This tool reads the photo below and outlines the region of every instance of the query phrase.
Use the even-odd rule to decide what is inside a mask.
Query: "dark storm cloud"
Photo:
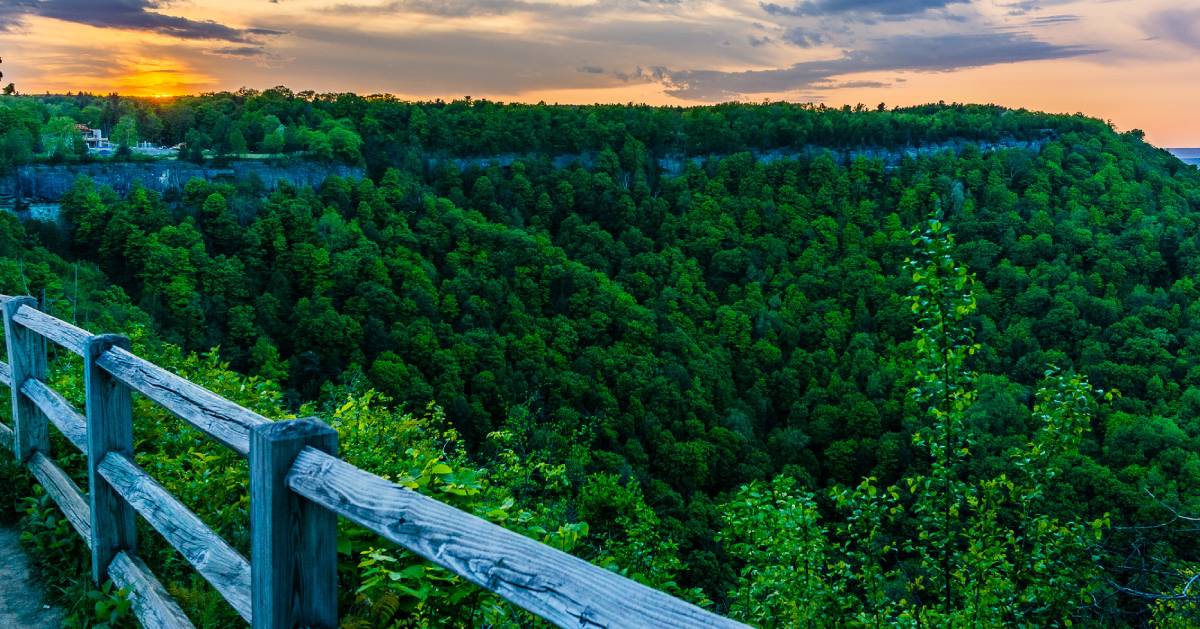
[[[968,3],[972,0],[806,0],[790,6],[773,3],[763,3],[759,6],[772,15],[799,17],[824,16],[851,13],[873,14],[893,16],[919,14],[930,10],[943,8],[953,4]]]
[[[807,89],[830,82],[833,77],[854,73],[886,71],[948,71],[966,68],[1027,61],[1067,58],[1103,52],[1099,49],[1042,42],[1022,32],[994,31],[982,33],[958,33],[930,36],[902,35],[872,42],[837,59],[797,63],[787,68],[760,71],[730,72],[707,70],[688,70],[669,73],[665,82],[668,93],[683,98],[708,101],[726,99],[745,94],[776,93]]]
[[[156,11],[164,2],[157,0],[0,0],[0,10],[5,17],[0,18],[0,26],[11,24],[22,16],[33,15],[88,25],[101,28],[114,28],[151,32],[182,39],[219,40],[237,43],[249,43],[256,36],[281,34],[267,29],[237,29],[212,21],[190,19],[162,14]]]
[[[1150,38],[1170,41],[1200,51],[1200,8],[1185,9],[1179,8],[1173,8],[1160,11],[1153,14],[1143,23],[1144,29]]]
[[[583,65],[576,68],[579,73],[591,74],[602,74],[606,71],[602,67],[591,65]]]

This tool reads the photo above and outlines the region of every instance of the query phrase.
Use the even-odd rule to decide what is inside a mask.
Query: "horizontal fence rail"
[[[249,431],[252,426],[266,423],[270,420],[190,382],[121,348],[111,348],[98,358],[97,365],[128,386],[154,401],[244,457],[249,454]]]
[[[248,561],[206,525],[156,481],[126,456],[118,453],[109,453],[99,465],[100,472],[125,500],[158,532],[207,580],[245,620],[250,621],[250,566]]]
[[[78,355],[83,356],[84,346],[87,341],[92,335],[86,331],[75,326],[44,313],[29,305],[21,305],[12,316],[13,320],[22,326],[33,331]]]
[[[109,566],[109,575],[117,586],[127,591],[135,614],[145,627],[180,628],[194,627],[191,622],[146,565],[139,559],[119,551]],[[91,512],[87,500],[77,485],[58,465],[41,453],[35,453],[27,463],[27,467],[62,511],[73,528],[91,548]],[[0,444],[8,447],[12,444],[13,430],[0,424]]]
[[[0,383],[11,388],[13,427],[0,425],[0,446],[9,448],[36,478],[92,552],[93,577],[98,583],[108,578],[128,592],[135,615],[146,627],[192,627],[189,619],[137,554],[134,518],[139,516],[184,557],[252,627],[337,626],[336,568],[337,518],[341,516],[561,627],[744,627],[737,623],[359,469],[337,457],[337,432],[312,419],[274,422],[131,353],[125,337],[93,334],[39,311],[33,298],[1,296],[9,363],[0,362]],[[248,561],[134,461],[130,394],[136,391],[249,460],[251,556]],[[87,405],[83,414],[46,383],[46,340],[83,357]],[[51,457],[48,427],[52,426],[87,457],[89,492],[85,493]]]
[[[27,380],[21,388],[21,393],[28,397],[47,418],[72,444],[82,452],[87,453],[87,422],[84,416],[76,411],[68,401],[42,381],[38,380]]]
[[[287,484],[295,492],[542,617],[562,627],[740,627],[738,623],[716,615],[553,548],[391,482],[313,448],[302,449],[287,476]]]

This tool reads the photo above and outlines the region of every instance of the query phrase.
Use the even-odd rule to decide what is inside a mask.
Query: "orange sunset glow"
[[[1068,0],[831,0],[638,2],[452,0],[447,2],[363,0],[194,0],[190,2],[53,0],[30,4],[4,0],[12,5],[0,20],[0,50],[6,74],[26,93],[82,91],[156,97],[283,84],[298,90],[386,93],[417,99],[472,97],[514,101],[581,103],[630,102],[689,105],[724,101],[777,99],[830,104],[905,105],[939,101],[984,102],[1056,112],[1081,112],[1112,121],[1119,129],[1142,128],[1151,142],[1165,146],[1200,145],[1200,131],[1193,114],[1200,90],[1200,6],[1163,0],[1072,1]]]

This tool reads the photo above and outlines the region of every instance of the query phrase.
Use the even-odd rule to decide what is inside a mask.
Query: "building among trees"
[[[113,149],[110,139],[104,136],[102,129],[94,129],[85,124],[77,124],[76,128],[82,135],[88,151],[106,155],[111,153]]]

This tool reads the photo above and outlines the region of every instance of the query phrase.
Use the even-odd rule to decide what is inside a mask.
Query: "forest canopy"
[[[586,523],[589,555],[756,624],[795,625],[833,609],[862,623],[1138,624],[1196,618],[1195,598],[1179,595],[1200,562],[1188,518],[1200,512],[1200,171],[1098,120],[981,106],[834,109],[778,103],[689,108],[515,105],[470,100],[416,103],[347,94],[297,94],[280,88],[164,100],[55,96],[0,100],[3,164],[87,158],[55,131],[66,120],[223,155],[254,151],[365,165],[366,178],[330,178],[316,189],[198,180],[164,196],[138,186],[122,196],[82,176],[62,201],[63,234],[45,228],[24,236],[64,259],[93,264],[164,343],[217,356],[234,371],[278,385],[280,406],[337,409],[349,395],[421,415],[431,401],[461,439],[462,459],[489,471],[519,505],[560,524]],[[33,291],[66,286],[16,266],[7,271]],[[696,157],[668,172],[664,158]]]

